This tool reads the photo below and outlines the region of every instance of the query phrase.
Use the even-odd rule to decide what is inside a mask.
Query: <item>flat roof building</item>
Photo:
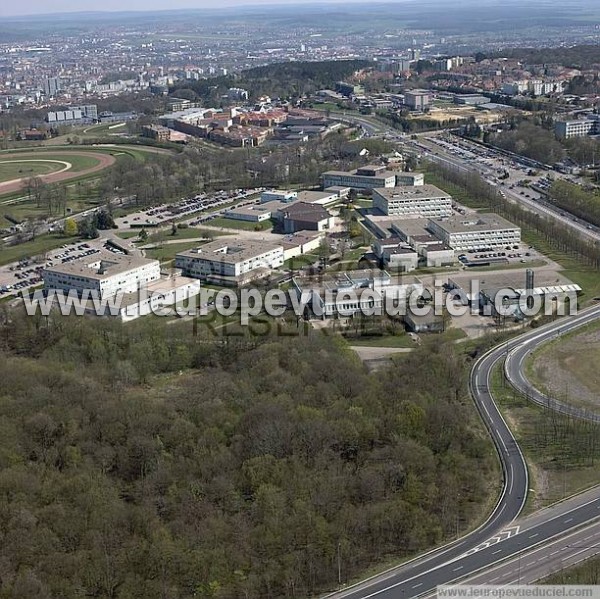
[[[501,248],[506,246],[521,243],[521,232],[520,228],[498,215],[494,214],[475,214],[471,216],[462,215],[449,218],[429,219],[428,229],[445,244],[458,251],[476,250],[486,248]]]
[[[67,293],[72,290],[76,291],[79,296],[85,291],[95,292],[99,297],[112,296],[118,293],[125,293],[138,292],[141,285],[145,285],[160,278],[160,264],[158,260],[151,260],[135,256],[102,252],[65,264],[58,264],[44,269],[42,275],[45,290],[59,290]]]
[[[568,139],[590,135],[595,135],[600,133],[600,119],[590,119],[562,121],[557,121],[555,124],[555,132],[557,136],[562,139]]]
[[[271,270],[282,266],[284,262],[284,250],[281,244],[266,242],[251,241],[240,239],[224,239],[210,242],[197,248],[177,254],[175,260],[176,268],[181,269],[183,275],[202,280],[211,283],[229,286],[240,286],[267,275]]]
[[[392,189],[380,188],[373,189],[373,207],[378,209],[386,215],[411,218],[443,217],[452,215],[452,197],[433,185],[421,185],[419,186],[412,186],[396,187]]]
[[[396,301],[405,301],[412,292],[423,293],[423,284],[419,279],[411,275],[407,276],[391,277],[386,271],[374,270],[363,270],[337,273],[318,277],[298,277],[293,279],[293,287],[301,301],[308,301],[308,305],[314,315],[323,319],[333,317],[337,315],[349,317],[359,313],[366,313],[383,314],[386,298]]]
[[[233,208],[225,212],[224,216],[231,219],[249,222],[259,223],[261,222],[268,221],[272,216],[272,212],[266,205],[254,205],[252,206],[245,206]]]
[[[426,90],[419,90],[418,89],[414,90],[406,91],[404,95],[404,101],[405,105],[409,106],[412,110],[423,110],[428,107],[431,101],[432,95],[430,91]]]

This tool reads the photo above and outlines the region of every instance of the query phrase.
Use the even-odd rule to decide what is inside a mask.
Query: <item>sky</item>
[[[92,3],[83,3],[79,0],[22,0],[18,2],[11,2],[7,0],[0,0],[0,16],[8,16],[42,14],[65,12],[79,12],[84,10],[101,11],[146,10],[200,9],[205,8],[221,8],[226,6],[303,4],[314,3],[319,0],[104,0]],[[369,0],[325,0],[325,3],[337,2],[345,4],[349,2],[358,3],[362,2],[368,4]]]

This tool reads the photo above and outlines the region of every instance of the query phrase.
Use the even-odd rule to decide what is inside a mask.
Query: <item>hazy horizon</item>
[[[81,3],[75,0],[53,0],[52,5],[48,5],[47,0],[25,0],[23,3],[0,5],[0,16],[11,17],[88,12],[92,13],[138,11],[145,12],[165,10],[205,9],[214,9],[241,6],[279,6],[303,4],[370,4],[369,0],[125,0],[104,0],[101,6],[95,6],[86,10],[82,7]],[[412,0],[377,0],[378,3],[402,3],[408,2]]]

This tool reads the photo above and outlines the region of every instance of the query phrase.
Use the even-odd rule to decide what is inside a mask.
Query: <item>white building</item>
[[[420,186],[406,186],[389,189],[373,189],[373,207],[390,216],[398,216],[406,218],[422,218],[452,216],[452,197],[433,185],[422,185]]]
[[[225,217],[236,220],[259,223],[261,222],[268,221],[272,216],[271,210],[261,205],[255,205],[251,206],[246,206],[233,208],[225,212]]]
[[[370,270],[338,273],[334,275],[323,277],[302,277],[293,279],[294,289],[299,299],[308,301],[314,315],[323,319],[337,316],[348,317],[358,313],[368,313],[383,314],[387,298],[397,305],[405,302],[411,293],[422,293],[424,288],[422,282],[414,276],[403,276],[393,279],[386,271]]]
[[[107,252],[94,255],[68,263],[45,268],[42,274],[45,290],[57,290],[67,292],[74,290],[80,295],[86,290],[93,292],[99,297],[113,296],[119,293],[133,293],[138,291],[141,286],[160,279],[160,265],[158,260],[150,260],[143,258],[131,256],[124,256]]]
[[[457,251],[479,250],[486,248],[501,248],[521,243],[521,229],[502,217],[495,214],[475,214],[471,216],[457,216],[449,218],[430,219],[428,223],[428,229],[446,245]]]
[[[271,270],[282,266],[284,262],[284,250],[282,245],[268,242],[258,242],[239,239],[224,239],[210,242],[196,249],[190,250],[176,255],[176,268],[181,269],[182,275],[217,284],[233,286],[243,285],[268,274]]]
[[[295,191],[287,190],[268,190],[263,192],[262,193],[260,199],[261,203],[265,203],[273,201],[284,202],[291,202],[296,200],[299,194]]]
[[[388,170],[382,166],[371,166],[361,168],[351,171],[330,171],[323,173],[322,177],[323,185],[325,189],[332,187],[348,187],[359,190],[371,190],[375,188],[388,188],[396,186],[396,173]]]
[[[401,172],[397,172],[396,175],[396,186],[424,186],[424,173]]]
[[[596,119],[588,118],[589,119],[562,121],[555,122],[555,132],[557,136],[562,139],[569,139],[577,137],[583,137],[589,135],[594,135],[600,133],[600,120]]]

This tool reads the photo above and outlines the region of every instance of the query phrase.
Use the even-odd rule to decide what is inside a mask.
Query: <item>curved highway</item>
[[[485,570],[515,554],[544,543],[600,517],[600,497],[561,513],[555,517],[544,520],[520,534],[518,528],[512,525],[524,506],[529,490],[529,483],[526,463],[516,440],[496,405],[492,395],[491,376],[497,364],[507,357],[509,379],[519,391],[523,388],[536,401],[532,388],[521,371],[526,356],[540,344],[568,331],[574,330],[600,317],[600,306],[595,306],[575,316],[552,323],[526,333],[492,349],[477,360],[473,367],[470,378],[470,390],[479,411],[493,439],[501,461],[504,479],[503,490],[497,505],[488,519],[480,528],[450,544],[342,591],[328,595],[332,599],[405,599],[431,593],[437,585],[447,584]],[[576,409],[536,393],[540,403],[570,414]],[[589,417],[579,410],[578,417]]]
[[[580,313],[566,322],[563,326],[562,322],[550,330],[543,330],[537,334],[522,340],[521,344],[510,351],[507,356],[504,367],[506,378],[514,388],[536,404],[546,407],[563,414],[600,423],[600,414],[586,410],[550,397],[541,392],[532,385],[527,378],[524,371],[525,362],[528,358],[540,345],[557,338],[565,332],[569,332],[588,324],[600,316],[600,305]]]

